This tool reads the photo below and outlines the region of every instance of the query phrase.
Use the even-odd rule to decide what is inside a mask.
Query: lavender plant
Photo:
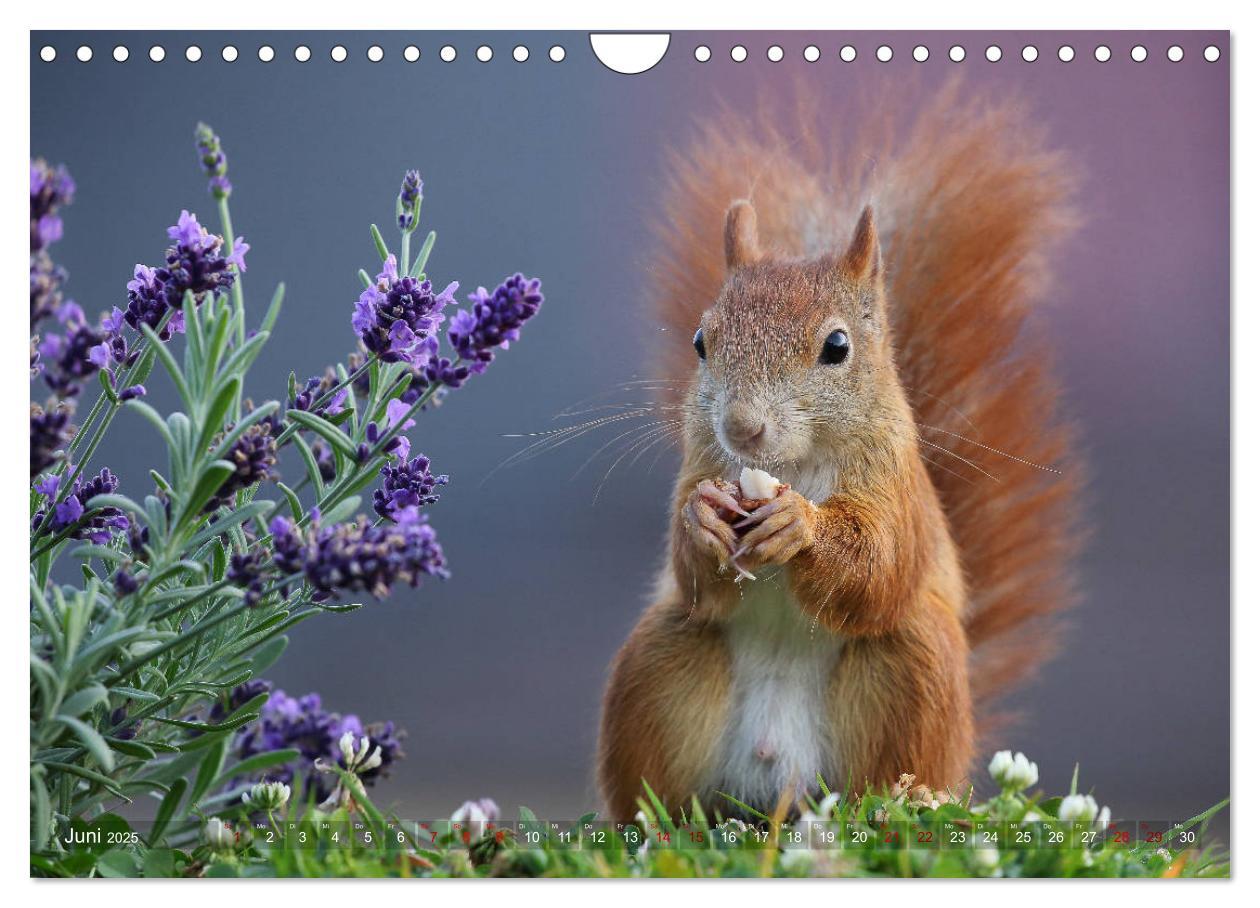
[[[111,812],[140,798],[157,798],[146,846],[195,840],[206,821],[248,805],[274,805],[294,782],[314,800],[357,789],[336,774],[370,785],[403,754],[393,724],[368,725],[324,710],[317,694],[293,700],[260,678],[286,648],[288,630],[318,613],[357,610],[356,594],[382,598],[397,587],[450,576],[441,545],[425,513],[449,479],[412,452],[407,434],[418,414],[491,364],[496,349],[507,348],[543,302],[539,281],[514,274],[493,291],[480,288],[448,319],[458,284],[437,291],[425,272],[437,235],[430,230],[413,257],[424,188],[417,171],[407,171],[395,202],[399,250],[392,252],[375,224],[370,233],[381,263],[375,277],[360,271],[364,288],[350,313],[359,351],[304,384],[291,374],[287,394],[255,405],[244,397],[246,377],[277,324],[285,288],[278,286],[260,322],[252,328],[243,286],[249,244],[232,230],[227,159],[218,136],[203,124],[196,131],[197,153],[216,207],[220,233],[213,233],[188,209],[180,213],[159,263],[136,265],[132,280],[94,324],[64,292],[67,276],[48,251],[63,233],[62,210],[73,201],[74,184],[65,168],[31,163],[31,377],[47,388],[47,399],[31,408],[31,854],[34,873],[92,873],[91,854],[67,851],[63,837],[83,823],[123,823]],[[149,471],[152,488],[127,489],[93,458],[114,423],[149,426],[165,456]],[[154,378],[174,386],[180,409],[163,414],[143,400]],[[76,426],[79,403],[94,379],[101,389]],[[294,460],[299,478],[286,482],[279,469]],[[370,517],[360,505],[372,484]]]

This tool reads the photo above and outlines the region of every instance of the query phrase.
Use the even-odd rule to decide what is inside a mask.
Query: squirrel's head
[[[702,430],[711,429],[716,443],[737,462],[765,467],[809,463],[822,451],[829,460],[853,445],[861,447],[890,428],[901,391],[893,370],[878,236],[871,207],[864,208],[848,246],[817,259],[788,260],[761,253],[755,208],[748,201],[736,201],[728,210],[725,231],[727,278],[714,305],[704,313],[693,342],[700,360],[695,402]]]

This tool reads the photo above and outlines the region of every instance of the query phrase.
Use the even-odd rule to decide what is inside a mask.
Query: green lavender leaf
[[[72,717],[78,717],[108,699],[108,691],[101,685],[95,683],[78,691],[65,699],[58,710],[61,715]]]
[[[386,261],[390,254],[386,244],[377,225],[373,224],[370,227],[370,233],[374,244],[380,257],[382,262]]]
[[[259,334],[269,334],[278,319],[282,306],[285,294],[285,285],[282,281],[276,287],[260,328]]]
[[[436,240],[436,231],[431,230],[428,234],[410,270],[411,277],[419,277],[424,271]]]
[[[53,717],[52,721],[63,725],[71,729],[82,744],[92,755],[105,772],[111,772],[115,765],[113,755],[102,735],[88,724],[77,718],[60,714]]]
[[[163,799],[157,811],[152,825],[148,842],[150,846],[162,840],[162,835],[177,809],[188,786],[187,779],[180,777],[172,783],[167,794]]]
[[[205,415],[197,446],[198,451],[208,450],[212,440],[219,433],[230,410],[240,394],[242,382],[239,376],[231,374],[218,390]]]
[[[345,434],[326,420],[315,414],[306,411],[292,410],[287,414],[290,419],[317,434],[348,458],[353,460],[357,454],[356,446]]]

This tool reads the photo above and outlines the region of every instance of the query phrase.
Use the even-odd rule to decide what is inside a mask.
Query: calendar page
[[[30,36],[29,868],[31,877],[1213,877],[1230,875],[1230,33],[1222,31],[258,31],[31,31]]]

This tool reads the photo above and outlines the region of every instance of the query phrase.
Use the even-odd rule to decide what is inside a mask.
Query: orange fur
[[[1011,105],[963,99],[956,86],[943,90],[901,137],[882,119],[846,120],[840,140],[823,140],[799,124],[713,120],[686,154],[676,156],[665,188],[661,248],[652,271],[661,322],[668,328],[660,372],[679,389],[670,402],[683,405],[695,393],[696,357],[690,342],[702,315],[720,298],[726,302],[706,317],[706,334],[743,348],[747,376],[725,376],[728,388],[771,382],[815,354],[788,336],[808,337],[819,293],[878,307],[888,332],[871,337],[872,356],[885,364],[868,377],[876,404],[855,450],[835,451],[838,493],[799,512],[807,543],[781,563],[799,607],[845,644],[831,677],[828,709],[831,746],[855,783],[892,781],[904,770],[939,788],[959,782],[974,754],[973,723],[991,732],[995,701],[1040,664],[1054,645],[1053,617],[1073,601],[1070,561],[1081,539],[1075,505],[1080,473],[1068,460],[1072,429],[1058,414],[1053,359],[1027,317],[1046,283],[1048,250],[1073,222],[1065,200],[1072,186],[1063,164]],[[695,484],[724,469],[692,412],[671,524],[671,558],[655,601],[617,659],[605,698],[599,777],[614,817],[628,819],[644,777],[677,805],[699,786],[729,708],[730,654],[721,631],[740,597],[696,538]],[[868,201],[884,232],[877,243],[867,211],[851,241],[849,230]]]

